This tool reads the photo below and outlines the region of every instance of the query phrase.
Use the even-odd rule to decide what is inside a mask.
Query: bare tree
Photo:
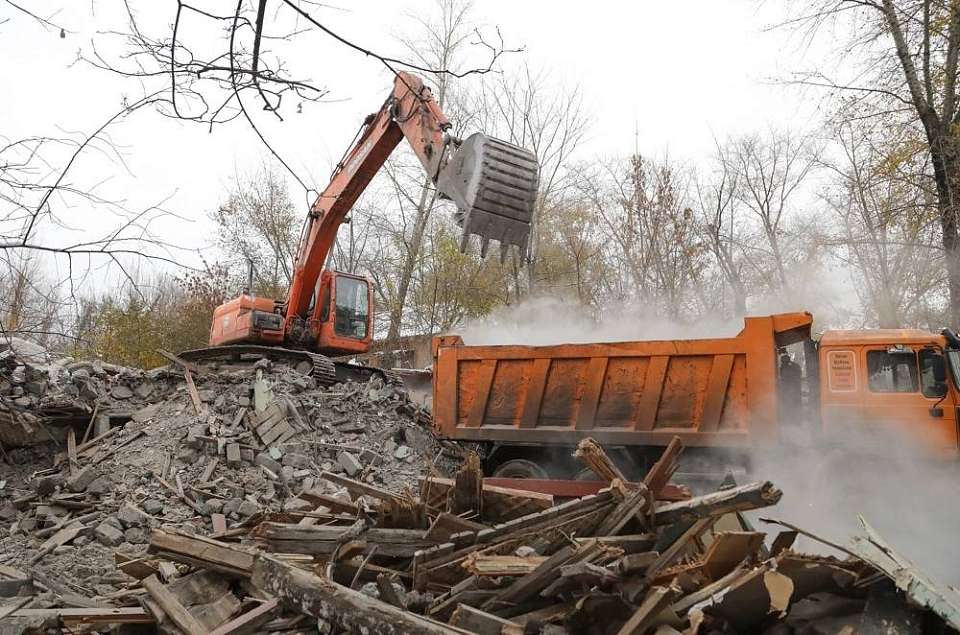
[[[580,178],[578,187],[601,221],[611,246],[607,254],[614,264],[617,299],[622,302],[641,302],[677,320],[690,318],[690,299],[696,295],[696,286],[707,268],[706,249],[698,233],[692,209],[688,204],[688,183],[682,171],[668,161],[654,163],[634,154],[626,161],[612,162],[599,171],[586,171]]]
[[[555,205],[570,191],[576,179],[571,167],[575,153],[587,133],[589,120],[579,87],[558,85],[546,72],[538,72],[525,64],[517,70],[481,78],[475,110],[479,127],[487,133],[533,151],[540,165],[540,183],[532,219],[527,253],[524,259],[527,283],[526,293],[535,293],[539,277],[537,273],[539,250],[541,246],[541,227],[544,210]],[[517,298],[523,293],[519,267],[515,267],[515,290]]]
[[[740,195],[739,172],[724,159],[722,149],[719,145],[712,173],[699,175],[696,182],[696,188],[701,218],[700,223],[707,244],[712,253],[726,283],[733,294],[734,316],[744,316],[747,311],[747,299],[746,264],[744,254],[744,231]]]
[[[925,314],[925,301],[944,281],[937,265],[943,254],[936,244],[936,195],[916,185],[916,173],[922,174],[926,166],[916,164],[915,153],[898,153],[897,148],[902,145],[896,139],[877,145],[874,131],[864,124],[856,126],[847,122],[839,127],[838,134],[843,152],[841,161],[829,166],[837,178],[837,185],[824,196],[840,222],[840,234],[833,242],[837,255],[854,267],[856,287],[867,314],[873,315],[881,328],[900,328],[916,322],[917,313]]]
[[[755,135],[730,140],[721,150],[718,157],[724,171],[735,175],[736,183],[735,198],[752,216],[759,226],[766,252],[762,261],[755,258],[757,273],[763,277],[771,290],[785,294],[789,293],[791,282],[789,271],[794,260],[788,252],[790,247],[798,246],[799,240],[788,246],[783,240],[794,203],[801,187],[818,165],[819,149],[809,137],[799,136],[788,131],[771,130],[766,137]],[[760,252],[755,243],[754,251]]]
[[[301,215],[290,199],[286,184],[272,166],[267,165],[255,174],[244,178],[238,176],[235,188],[229,195],[226,202],[209,214],[217,227],[216,244],[226,255],[233,271],[245,271],[247,262],[254,267],[254,292],[271,297],[282,297],[292,278],[292,268],[299,242],[299,229],[302,223]]]
[[[851,96],[856,108],[855,117],[882,117],[888,126],[918,126],[925,153],[930,157],[929,179],[935,186],[944,265],[948,281],[951,323],[960,323],[960,235],[958,231],[958,197],[960,193],[960,109],[958,95],[958,61],[960,57],[960,4],[940,0],[819,0],[786,24],[812,38],[825,31],[834,40],[838,33],[847,33],[837,52],[848,66],[853,65],[852,79],[817,71],[800,75],[799,82],[828,88],[835,93]]]

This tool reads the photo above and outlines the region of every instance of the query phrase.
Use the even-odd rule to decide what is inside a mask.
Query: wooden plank
[[[680,556],[692,541],[696,539],[715,524],[719,518],[717,517],[707,517],[696,521],[668,547],[664,549],[658,558],[647,568],[646,574],[647,580],[651,579],[661,570],[669,566],[676,559]]]
[[[500,635],[505,628],[522,628],[518,624],[485,612],[479,609],[463,604],[458,604],[449,621],[450,625],[459,627],[479,635]]]
[[[554,580],[560,567],[565,564],[575,555],[576,551],[573,547],[566,545],[550,556],[531,572],[519,578],[485,603],[482,608],[495,610],[499,608],[504,608],[519,604],[536,595]]]
[[[202,635],[207,632],[203,625],[195,618],[159,580],[154,574],[140,582],[151,597],[174,623],[187,635]]]
[[[42,544],[35,555],[30,558],[29,563],[35,564],[48,554],[58,547],[63,545],[74,539],[78,534],[87,528],[81,523],[73,522],[73,523],[59,530]]]
[[[485,359],[479,363],[481,364],[476,376],[477,380],[475,395],[471,410],[467,418],[466,425],[468,427],[477,428],[481,427],[486,412],[490,391],[492,387],[498,359]]]
[[[199,482],[204,483],[209,482],[219,462],[219,457],[215,456],[210,458],[205,467],[200,477]]]
[[[731,512],[744,511],[775,505],[783,494],[771,482],[757,482],[731,488],[692,498],[686,501],[662,504],[655,508],[655,525],[668,525],[687,520],[694,520],[708,516],[721,515]]]
[[[380,635],[405,635],[409,633],[422,633],[428,635],[447,635],[467,632],[406,611],[347,588],[333,581],[294,567],[270,556],[261,553],[255,560],[252,581],[255,586],[281,599],[285,605],[349,632],[376,633]]]
[[[190,370],[187,368],[184,369],[185,382],[197,416],[201,418],[205,418],[205,410],[201,401]]]
[[[732,368],[734,363],[735,355],[714,355],[708,381],[702,416],[698,430],[705,432],[711,432],[718,429],[725,401]]]
[[[178,365],[183,369],[192,373],[199,377],[203,377],[204,373],[196,365],[178,356],[163,349],[156,349],[157,353],[166,359]]]
[[[484,477],[484,485],[523,491],[535,492],[552,495],[556,498],[578,498],[597,493],[608,486],[607,482],[599,480],[535,479],[528,479],[504,477]],[[656,496],[657,501],[677,501],[690,499],[691,495],[687,487],[667,483]],[[628,487],[634,483],[627,483]]]
[[[479,456],[474,452],[470,452],[463,464],[454,476],[454,485],[449,492],[448,500],[449,510],[452,514],[473,514],[477,517],[482,517],[483,507],[482,503],[483,477]]]
[[[519,428],[531,428],[536,426],[539,417],[549,369],[552,361],[549,357],[535,359],[532,364],[531,373],[527,385],[525,400],[519,423]]]
[[[490,484],[489,479],[484,478],[482,488],[483,501],[482,506],[490,515],[500,520],[506,520],[548,509],[554,506],[554,500],[552,495],[518,489],[503,487]],[[445,499],[449,491],[454,485],[453,479],[432,476],[421,478],[421,486],[428,489],[429,496],[425,497],[425,502],[434,506],[439,506],[440,500]]]
[[[488,528],[486,525],[462,518],[448,512],[440,512],[436,517],[427,531],[425,535],[425,539],[439,542],[443,542],[450,538],[453,534],[465,531],[472,531],[477,532]]]
[[[259,632],[259,628],[273,617],[279,606],[279,600],[274,598],[265,601],[253,609],[235,618],[211,631],[209,635],[244,635]]]
[[[344,487],[352,494],[356,496],[363,495],[370,496],[377,499],[396,504],[401,504],[403,500],[399,496],[388,491],[332,473],[325,471],[321,473],[321,478],[337,485]]]
[[[609,484],[616,478],[625,484],[628,480],[608,456],[597,441],[588,437],[579,442],[574,456],[598,476]]]
[[[74,428],[70,426],[67,431],[67,447],[69,466],[70,475],[73,476],[79,471],[79,465],[77,455],[77,451],[76,436]]]
[[[585,384],[577,412],[575,428],[579,430],[588,430],[594,428],[596,413],[606,376],[608,357],[593,357],[588,364],[585,376]]]
[[[652,356],[649,362],[644,382],[643,391],[637,407],[637,413],[634,430],[649,431],[653,429],[655,423],[664,381],[667,371],[670,357],[666,356]]]
[[[42,609],[19,609],[9,615],[15,618],[24,617],[59,618],[68,625],[93,624],[152,624],[156,621],[151,614],[141,607],[116,608],[112,607],[104,607],[100,608],[64,608]],[[0,619],[6,617],[0,609]],[[28,602],[36,598],[22,598]]]
[[[222,542],[195,535],[191,536],[166,532],[156,528],[151,534],[149,552],[159,554],[171,560],[188,564],[198,564],[203,567],[230,574],[249,577],[253,564],[253,555],[245,551]]]
[[[651,625],[653,621],[661,614],[680,593],[680,589],[672,585],[668,587],[653,587],[649,592],[643,602],[617,633],[620,635],[643,635]]]
[[[682,441],[679,436],[674,436],[657,461],[649,470],[644,479],[644,483],[656,498],[661,498],[660,494],[664,489],[678,468],[678,458],[684,448]]]
[[[335,513],[341,513],[350,514],[356,516],[361,512],[360,507],[355,503],[330,495],[325,494],[318,490],[304,490],[297,497],[316,505],[321,506]]]

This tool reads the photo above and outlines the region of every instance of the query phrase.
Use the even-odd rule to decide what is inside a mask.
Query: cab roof
[[[824,331],[820,339],[820,346],[843,345],[909,344],[927,344],[944,345],[944,339],[941,335],[918,329],[868,329],[864,330],[830,330]]]

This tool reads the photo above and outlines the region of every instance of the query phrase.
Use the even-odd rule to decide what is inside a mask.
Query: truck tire
[[[534,462],[526,459],[512,459],[504,463],[497,467],[493,474],[493,477],[533,479],[548,479],[548,474],[541,466]]]

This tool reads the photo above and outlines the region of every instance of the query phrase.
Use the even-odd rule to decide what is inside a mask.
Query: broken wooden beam
[[[768,481],[764,482],[760,481],[695,497],[685,501],[662,504],[656,507],[654,521],[657,526],[669,525],[684,521],[690,521],[709,516],[716,516],[732,512],[752,510],[777,504],[783,493]]]
[[[175,595],[163,585],[155,575],[151,575],[140,582],[150,596],[177,627],[187,635],[203,635],[208,632],[204,627],[177,599]]]
[[[609,484],[616,480],[626,483],[628,480],[608,456],[600,444],[592,438],[588,437],[580,441],[574,453],[575,457],[598,476]]]
[[[200,536],[167,532],[156,528],[151,533],[148,552],[171,560],[241,577],[249,577],[253,564],[254,555],[239,547]]]
[[[333,581],[296,568],[273,557],[261,554],[257,556],[253,568],[252,581],[255,586],[279,598],[287,606],[350,632],[376,633],[380,635],[404,635],[408,633],[423,633],[429,635],[445,635],[468,632],[404,610],[350,589]]]

